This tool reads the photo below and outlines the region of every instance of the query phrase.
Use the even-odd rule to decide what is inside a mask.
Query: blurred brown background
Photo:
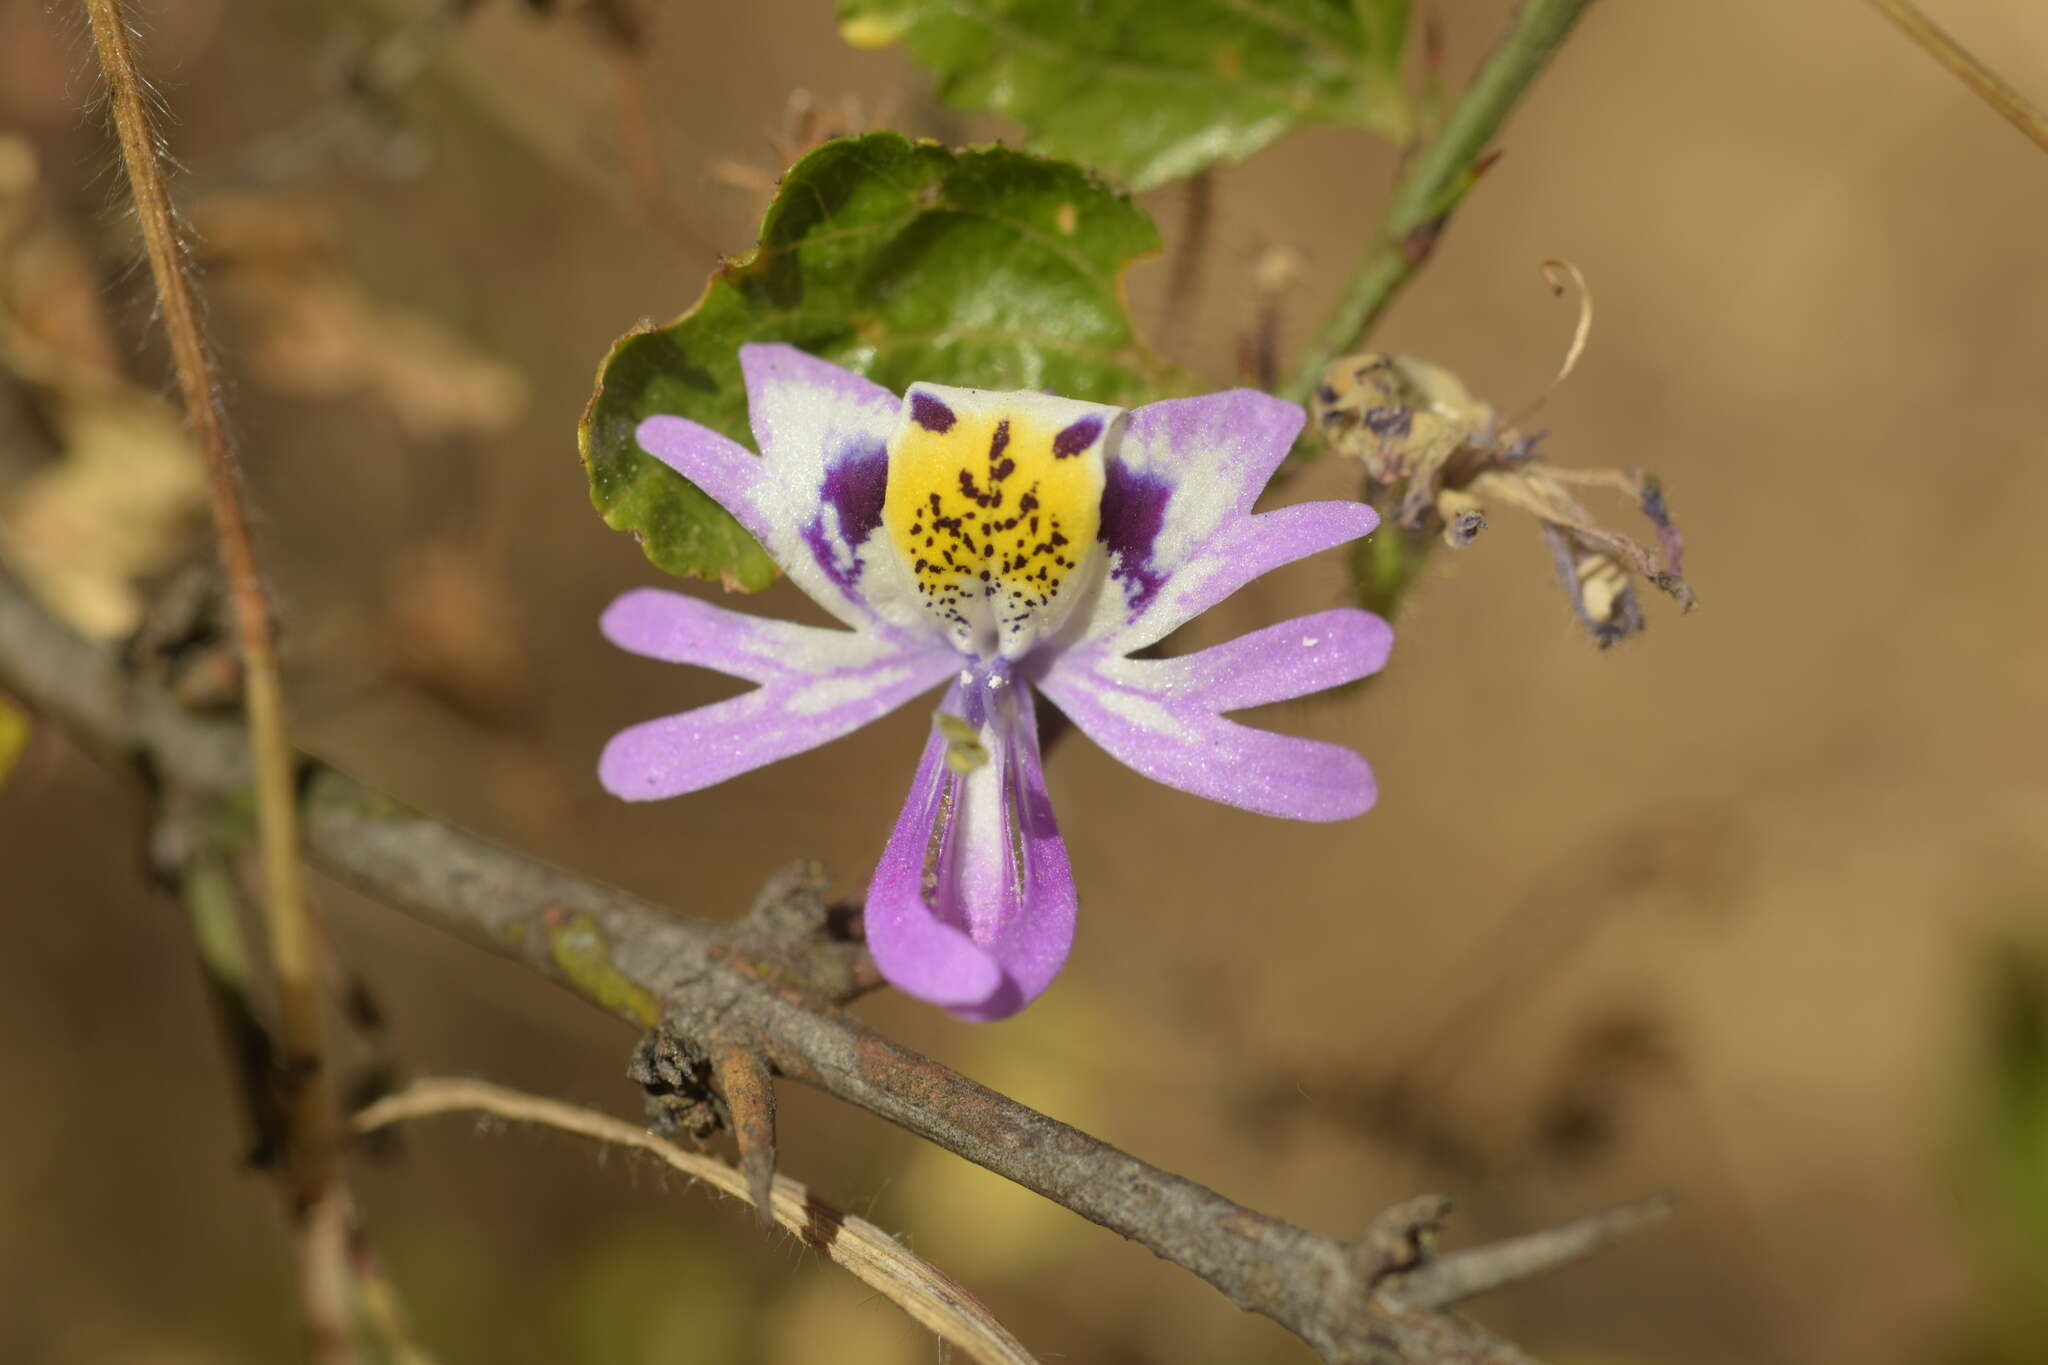
[[[1541,390],[1570,330],[1536,265],[1562,255],[1586,271],[1599,309],[1588,357],[1543,413],[1553,459],[1663,474],[1703,606],[1682,621],[1658,599],[1645,637],[1601,654],[1572,621],[1532,526],[1508,513],[1415,596],[1388,675],[1356,695],[1277,708],[1266,722],[1359,745],[1381,774],[1381,808],[1340,828],[1270,822],[1152,786],[1075,738],[1049,764],[1085,905],[1075,960],[1055,990],[1013,1023],[973,1027],[886,996],[859,1006],[879,1026],[1021,1099],[1252,1204],[1338,1234],[1421,1188],[1458,1197],[1457,1237],[1500,1235],[1663,1188],[1681,1215],[1621,1250],[1473,1309],[1536,1351],[1571,1362],[2013,1362],[2048,1358],[2023,1302],[2047,1230],[2024,1221],[2028,1143],[2029,961],[2048,950],[2048,657],[2038,513],[2048,498],[2048,161],[1861,4],[1599,5],[1510,126],[1499,162],[1375,341],[1446,365],[1507,408]],[[572,430],[608,341],[689,305],[717,254],[749,247],[761,199],[729,162],[773,172],[793,90],[954,141],[1007,131],[935,109],[903,56],[844,48],[823,0],[670,7],[654,17],[645,73],[652,145],[621,144],[616,60],[585,21],[496,0],[438,38],[413,24],[424,71],[384,103],[337,91],[350,59],[426,5],[151,0],[144,35],[215,274],[215,314],[267,558],[288,613],[289,685],[304,742],[402,797],[535,853],[713,918],[736,914],[775,865],[811,853],[859,890],[914,766],[922,710],[697,797],[629,809],[595,787],[597,748],[621,725],[726,693],[726,682],[613,652],[593,624],[611,595],[659,576],[588,508]],[[143,879],[137,786],[43,731],[0,795],[0,1361],[191,1364],[290,1359],[294,1331],[274,1198],[236,1163],[241,1136],[178,915]],[[939,1349],[886,1302],[729,1204],[567,1141],[446,1121],[361,1176],[369,1216],[428,1346],[443,1362],[918,1362]],[[786,1090],[783,1169],[888,1228],[972,1287],[1044,1360],[1138,1364],[1308,1360],[1305,1347],[1143,1251],[859,1113]],[[70,6],[0,0],[0,200],[59,246],[14,270],[47,324],[153,388],[163,375],[102,129],[83,113],[90,57]],[[338,959],[373,985],[405,1069],[480,1075],[632,1115],[627,1032],[571,997],[330,886],[319,888]],[[1394,158],[1363,135],[1316,130],[1218,175],[1214,239],[1191,330],[1162,345],[1225,383],[1271,246],[1304,254],[1286,321],[1305,334],[1378,214]],[[2038,100],[2048,100],[2048,15],[2010,0],[1944,0],[1929,9]],[[1196,644],[1342,598],[1335,556],[1259,583],[1199,628]],[[101,529],[138,558],[182,519],[189,492],[167,474],[152,507]],[[1438,4],[1459,79],[1501,24],[1504,3]],[[50,473],[37,450],[0,453],[0,494]],[[1158,318],[1165,268],[1133,275],[1136,316]],[[1343,493],[1342,471],[1320,467],[1287,496]],[[1182,200],[1170,189],[1147,200],[1172,240]],[[118,584],[84,607],[121,621]]]

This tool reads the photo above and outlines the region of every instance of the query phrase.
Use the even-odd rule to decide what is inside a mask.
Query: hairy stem
[[[331,1180],[340,1129],[331,1088],[319,1074],[323,1056],[312,933],[298,851],[299,837],[294,788],[295,757],[287,735],[270,608],[259,573],[234,459],[163,168],[159,143],[149,121],[144,87],[118,0],[85,0],[97,53],[107,84],[112,113],[174,361],[183,406],[208,471],[210,499],[243,663],[266,919],[286,1063],[305,1078],[295,1088],[291,1151],[297,1197],[303,1204],[318,1196]]]
[[[105,78],[110,111],[171,350],[184,410],[207,469],[211,505],[244,671],[245,708],[256,809],[270,966],[275,987],[287,1121],[284,1125],[286,1198],[297,1232],[301,1294],[316,1359],[341,1362],[354,1359],[347,1328],[347,1245],[352,1217],[338,1171],[342,1131],[331,1079],[326,1075],[313,939],[300,860],[294,753],[288,740],[269,603],[260,577],[232,448],[200,320],[199,307],[164,173],[164,156],[149,116],[146,90],[119,0],[84,0],[98,62]]]
[[[1334,360],[1359,350],[1372,327],[1431,254],[1453,211],[1486,167],[1485,152],[1510,113],[1592,0],[1526,0],[1435,136],[1413,152],[1395,186],[1387,210],[1353,276],[1313,342],[1300,354],[1281,396],[1306,403],[1326,367]]]

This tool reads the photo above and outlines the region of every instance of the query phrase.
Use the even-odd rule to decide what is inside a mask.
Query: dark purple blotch
[[[1119,459],[1106,463],[1098,536],[1112,557],[1112,574],[1123,582],[1130,615],[1135,617],[1155,596],[1166,577],[1153,565],[1153,552],[1174,487],[1167,479],[1131,469]]]
[[[827,463],[820,491],[820,502],[836,510],[840,540],[835,546],[822,513],[814,516],[804,528],[804,540],[822,569],[841,588],[850,589],[860,576],[861,562],[855,552],[881,523],[887,483],[888,459],[886,447],[851,445]]]
[[[1083,452],[1097,440],[1103,428],[1103,419],[1098,416],[1090,416],[1075,420],[1059,432],[1054,439],[1052,449],[1055,459],[1071,458]]]
[[[950,407],[940,400],[924,392],[914,392],[911,396],[911,415],[914,422],[921,427],[936,434],[943,434],[950,430],[957,420],[956,415]]]

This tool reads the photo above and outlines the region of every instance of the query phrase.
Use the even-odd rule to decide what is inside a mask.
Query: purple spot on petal
[[[1098,538],[1112,555],[1112,575],[1122,581],[1132,617],[1146,607],[1163,584],[1165,576],[1152,565],[1152,554],[1174,486],[1161,476],[1138,473],[1115,459],[1106,465]]]
[[[920,427],[937,434],[943,434],[951,429],[956,420],[956,415],[949,406],[931,395],[921,392],[913,392],[911,396],[911,417]]]
[[[1102,431],[1103,421],[1099,416],[1089,416],[1077,420],[1066,427],[1055,436],[1053,443],[1053,453],[1056,459],[1070,458],[1081,453],[1094,443]]]
[[[829,461],[819,492],[821,502],[837,512],[837,537],[833,534],[822,514],[813,516],[802,532],[805,541],[822,570],[842,589],[850,589],[860,576],[861,563],[855,551],[880,524],[886,491],[888,462],[886,447],[854,445]]]
[[[852,447],[828,464],[821,488],[821,498],[838,510],[841,530],[850,545],[858,546],[881,524],[889,465],[886,447],[875,445],[866,448]]]

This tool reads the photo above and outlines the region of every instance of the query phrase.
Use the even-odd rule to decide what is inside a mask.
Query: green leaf
[[[1142,190],[1220,162],[1245,158],[1305,122],[1359,125],[1401,142],[1412,134],[1412,112],[1398,80],[1410,0],[949,0],[838,0],[841,35],[857,48],[901,43],[938,78],[939,97],[955,107],[1001,111],[1025,125],[1033,149],[1104,169]]]
[[[756,592],[774,579],[775,567],[741,527],[703,492],[637,448],[632,435],[640,420],[655,413],[679,413],[751,446],[737,351],[746,342],[784,341],[900,390],[917,380],[995,388],[1040,388],[1095,401],[1130,404],[1188,389],[1185,379],[1137,340],[1124,304],[1124,268],[1158,248],[1157,229],[1140,209],[1078,167],[999,147],[954,152],[890,132],[826,143],[791,169],[764,220],[757,250],[717,271],[694,309],[664,327],[642,327],[613,345],[578,431],[594,504],[612,527],[633,531],[656,567]]]

